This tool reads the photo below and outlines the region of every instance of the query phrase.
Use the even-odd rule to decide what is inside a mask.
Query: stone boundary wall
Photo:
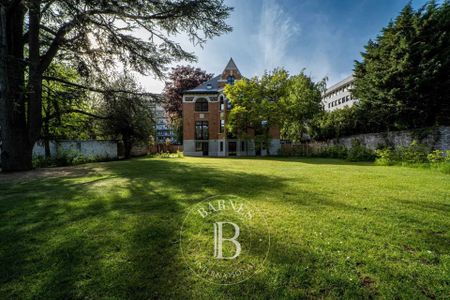
[[[383,146],[389,146],[397,148],[400,147],[406,147],[410,145],[413,140],[415,140],[419,143],[424,144],[433,149],[446,150],[450,150],[450,126],[441,126],[443,127],[416,129],[416,130],[395,131],[379,133],[372,133],[355,135],[329,140],[322,144],[331,145],[341,145],[351,149],[352,141],[354,140],[358,140],[366,147],[373,150],[377,149]]]
[[[78,152],[87,157],[96,157],[114,159],[118,157],[117,146],[117,141],[86,140],[88,141],[63,140],[61,141],[50,141],[49,145],[51,157],[56,157],[57,153],[63,151],[73,151]],[[45,156],[45,147],[43,141],[39,141],[34,145],[33,152],[33,156]]]

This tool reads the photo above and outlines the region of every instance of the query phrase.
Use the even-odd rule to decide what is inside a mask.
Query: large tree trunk
[[[1,73],[7,75],[0,77],[2,89],[1,93],[0,112],[0,118],[2,149],[1,155],[2,167],[2,171],[17,171],[32,169],[32,150],[34,143],[30,143],[29,132],[26,120],[25,96],[24,92],[25,88],[24,75],[25,68],[23,38],[23,23],[25,12],[25,8],[21,5],[14,5],[7,10],[4,6],[1,6],[1,29],[0,33],[1,37]]]
[[[131,153],[132,147],[133,146],[130,138],[128,137],[123,137],[124,149],[125,153],[125,158],[128,159],[131,157]]]

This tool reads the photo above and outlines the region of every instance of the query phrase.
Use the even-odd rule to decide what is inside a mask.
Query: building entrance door
[[[230,142],[232,141],[228,142],[228,156],[236,156],[237,154],[237,142]]]

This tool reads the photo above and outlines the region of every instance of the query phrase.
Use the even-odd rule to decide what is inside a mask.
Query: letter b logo
[[[239,226],[232,222],[217,222],[213,224],[214,228],[214,257],[218,259],[234,259],[240,255],[241,249],[241,244],[237,240],[240,234],[240,230]],[[223,256],[223,242],[226,241],[232,242],[235,246],[235,252],[233,256]],[[233,226],[234,232],[234,236],[230,238],[223,238],[223,224],[229,224]]]

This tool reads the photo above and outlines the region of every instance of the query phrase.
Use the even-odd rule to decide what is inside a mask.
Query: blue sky
[[[198,46],[194,47],[185,36],[176,37],[177,41],[186,49],[196,54],[199,62],[192,64],[216,75],[222,71],[231,56],[243,75],[249,77],[262,74],[266,70],[270,70],[276,67],[284,67],[292,73],[297,73],[303,69],[317,80],[327,76],[329,86],[351,74],[355,59],[360,60],[360,53],[369,39],[373,39],[388,22],[397,16],[408,0],[362,0],[358,1],[344,0],[227,0],[226,3],[234,8],[228,23],[233,26],[233,32],[208,41],[203,48]],[[152,92],[161,92],[164,83],[149,77],[141,78],[142,83],[146,89]],[[421,7],[426,1],[424,0],[412,1],[414,7]]]

